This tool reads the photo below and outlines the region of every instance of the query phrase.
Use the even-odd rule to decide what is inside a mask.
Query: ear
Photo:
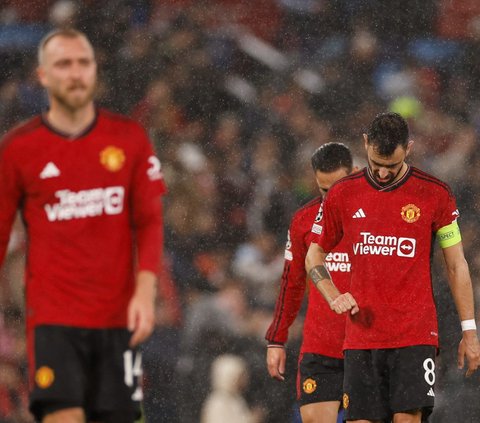
[[[40,83],[43,87],[46,87],[47,85],[46,74],[44,69],[42,66],[38,66],[36,70],[37,77]]]
[[[320,184],[319,177],[317,172],[315,172],[315,180],[318,188],[321,189]]]
[[[407,143],[406,154],[406,158],[409,155],[413,147],[414,142],[413,140],[409,140],[408,145]]]
[[[363,136],[365,150],[369,149],[368,148],[368,138],[367,134],[364,133]]]

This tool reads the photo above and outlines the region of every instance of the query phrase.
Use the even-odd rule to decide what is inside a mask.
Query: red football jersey
[[[298,210],[294,215],[290,225],[285,253],[285,262],[280,291],[276,304],[274,318],[266,334],[266,339],[270,342],[285,343],[288,337],[288,330],[298,313],[302,303],[307,284],[307,277],[305,267],[305,259],[312,237],[312,225],[319,211],[321,204],[321,198],[316,198]],[[342,348],[345,328],[345,316],[334,313],[312,282],[309,280],[308,306],[304,324],[301,352],[320,354],[332,357],[343,358]],[[350,263],[348,254],[340,244],[327,258],[326,266],[331,273],[336,285],[343,290],[347,290],[350,278]]]
[[[144,130],[130,119],[104,111],[98,111],[94,124],[77,137],[71,138],[54,130],[40,115],[9,132],[2,141],[0,153],[0,262],[3,260],[16,210],[20,208],[27,232],[26,313],[29,324],[56,324],[90,328],[107,327],[124,327],[126,323],[126,309],[134,288],[134,270],[158,271],[162,243],[161,196],[165,191],[159,160],[155,156]]]
[[[448,186],[436,178],[410,166],[405,175],[398,181],[386,187],[379,186],[367,168],[344,179],[332,187],[324,202],[321,234],[315,241],[326,251],[332,250],[340,241],[347,242],[351,251],[352,270],[350,291],[358,303],[360,311],[347,319],[344,349],[362,349],[397,348],[412,345],[438,345],[438,334],[436,313],[431,280],[431,258],[435,232],[452,223],[459,216],[455,200]]]

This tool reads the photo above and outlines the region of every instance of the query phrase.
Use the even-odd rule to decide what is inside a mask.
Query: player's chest
[[[395,195],[391,193],[379,193],[373,196],[364,195],[349,203],[344,212],[345,232],[348,236],[348,241],[352,248],[352,254],[356,257],[391,257],[409,259],[415,258],[422,251],[427,251],[427,247],[431,244],[433,223],[436,212],[436,205],[428,196],[415,194]]]
[[[344,227],[349,229],[350,233],[355,234],[359,237],[365,237],[367,233],[371,235],[400,235],[404,234],[431,235],[433,221],[437,211],[438,204],[427,195],[411,192],[401,193],[373,193],[373,195],[364,194],[353,198],[346,202],[343,212],[344,216],[342,220]]]
[[[25,162],[21,167],[23,185],[27,195],[32,196],[48,197],[62,190],[74,193],[112,186],[127,186],[129,182],[133,159],[132,154],[119,142],[106,142],[88,139],[84,140],[47,142],[42,143],[42,148],[38,148],[27,157]]]

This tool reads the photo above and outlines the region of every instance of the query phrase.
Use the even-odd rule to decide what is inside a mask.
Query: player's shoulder
[[[324,199],[320,196],[319,196],[312,199],[301,206],[296,210],[292,218],[292,220],[296,220],[301,219],[306,215],[310,215],[313,211],[314,213],[318,212],[319,207],[323,200]]]
[[[316,215],[317,215],[321,204],[323,200],[321,196],[318,196],[309,201],[297,209],[294,213],[291,220],[290,225],[290,230],[296,233],[310,232],[310,230]]]
[[[430,189],[434,190],[445,191],[450,195],[453,195],[451,189],[448,184],[436,177],[415,167],[412,166],[411,171],[411,176],[418,184],[425,185]]]
[[[21,122],[12,128],[6,133],[2,137],[0,141],[0,152],[5,151],[7,148],[16,146],[29,139],[42,125],[42,120],[40,116],[37,116]]]
[[[356,189],[356,186],[364,181],[365,181],[365,169],[362,169],[344,177],[335,182],[331,187],[329,191],[329,194],[351,189]]]
[[[136,121],[128,116],[118,113],[109,110],[104,108],[100,108],[97,112],[98,114],[98,118],[103,121],[110,124],[119,130],[125,130],[145,132],[144,128]]]

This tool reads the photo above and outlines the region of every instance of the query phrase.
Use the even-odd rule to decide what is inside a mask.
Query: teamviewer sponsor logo
[[[397,252],[398,256],[403,257],[413,257],[415,253],[416,245],[416,240],[411,238],[399,238],[398,241],[398,247]]]
[[[55,195],[59,201],[54,204],[48,204],[44,206],[47,217],[50,222],[85,218],[103,215],[115,215],[119,214],[123,211],[124,195],[124,187],[118,186],[103,188],[97,188],[75,192],[68,190],[68,189],[56,191]]]
[[[367,232],[360,232],[360,242],[355,243],[353,246],[353,251],[355,255],[368,255],[391,256],[398,255],[396,256],[410,258],[415,257],[416,247],[416,239],[384,235],[377,235]]]
[[[349,258],[348,253],[338,252],[330,252],[325,259],[325,267],[331,272],[351,272],[351,264]]]

